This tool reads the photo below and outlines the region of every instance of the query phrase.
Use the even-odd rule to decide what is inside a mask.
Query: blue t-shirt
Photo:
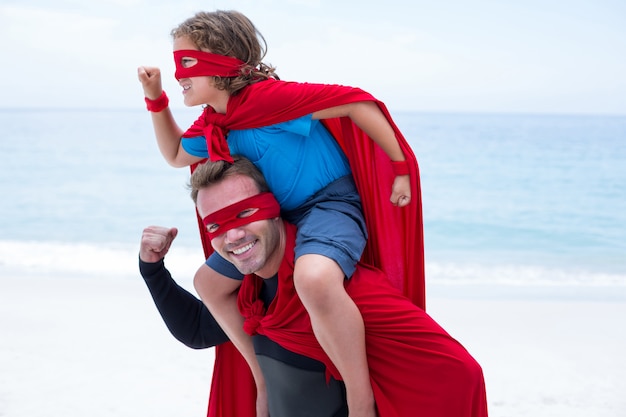
[[[311,114],[293,120],[266,127],[231,131],[226,138],[232,155],[241,155],[251,160],[264,175],[269,186],[284,211],[292,210],[300,206],[314,194],[332,182],[351,173],[349,163],[341,147],[319,120],[313,120]],[[208,156],[206,141],[203,136],[191,138],[182,138],[182,146],[189,154],[205,158]]]

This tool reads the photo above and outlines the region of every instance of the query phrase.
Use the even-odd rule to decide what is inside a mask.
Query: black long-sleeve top
[[[229,340],[215,319],[204,305],[202,301],[177,284],[173,279],[169,271],[165,268],[163,260],[155,263],[147,263],[140,260],[139,265],[140,272],[146,283],[159,312],[168,329],[175,338],[187,346],[196,349],[206,348],[216,346]]]
[[[199,349],[216,346],[229,340],[227,336],[202,301],[177,284],[165,266],[163,260],[155,263],[147,263],[139,259],[139,266],[140,272],[146,283],[156,306],[165,324],[173,336],[188,347]],[[298,368],[323,372],[325,368],[321,362],[292,352],[284,348],[263,335],[256,335],[252,338],[256,354],[264,355]],[[260,296],[266,307],[272,302],[277,290],[277,276],[263,281]]]
[[[325,377],[324,365],[320,362],[287,350],[263,335],[256,335],[252,338],[256,355],[275,359],[271,362],[259,361],[269,387],[275,387],[270,392],[269,402],[274,404],[275,414],[288,416],[297,415],[304,409],[319,408],[320,415],[331,415],[335,417],[346,417],[348,413],[344,385],[332,378],[328,382]],[[156,263],[145,263],[140,260],[139,267],[157,308],[166,325],[174,337],[187,346],[197,349],[211,347],[228,341],[227,337],[202,301],[181,287],[174,281],[162,260]],[[276,295],[278,280],[274,277],[263,281],[260,296],[267,308]]]

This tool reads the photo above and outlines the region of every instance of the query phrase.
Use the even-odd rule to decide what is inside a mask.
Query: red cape
[[[355,302],[364,319],[366,348],[371,379],[379,416],[384,417],[486,417],[487,409],[484,381],[481,367],[464,348],[422,310],[413,304],[395,288],[379,270],[359,264],[353,276],[345,285],[347,292]],[[259,297],[262,279],[253,275],[246,276],[241,287],[238,300],[240,310],[245,319],[244,329],[251,334],[263,334],[289,350],[319,360],[325,364],[329,373],[338,380],[342,378],[315,338],[308,315],[296,293],[293,282],[295,236],[296,226],[286,224],[287,236],[285,254],[278,273],[278,293],[266,311]]]
[[[372,101],[377,104],[393,128],[408,164],[411,181],[411,203],[402,209],[394,206],[389,202],[394,175],[389,158],[384,151],[348,118],[326,119],[324,123],[346,153],[362,200],[369,237],[361,262],[382,270],[395,286],[417,306],[425,308],[424,259],[420,180],[417,161],[408,143],[392,119],[385,105],[363,90],[351,87],[266,80],[249,86],[229,100],[226,114],[215,113],[209,106],[184,136],[189,137],[204,135],[209,140],[219,141],[226,136],[228,130],[262,127],[290,120],[328,108],[361,101]],[[255,389],[245,363],[231,343],[217,347],[208,417],[225,417],[229,416],[254,417]],[[205,255],[209,256],[212,249],[199,218],[199,224]]]

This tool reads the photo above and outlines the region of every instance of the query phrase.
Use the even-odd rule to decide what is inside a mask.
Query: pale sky
[[[359,0],[229,0],[100,0],[92,2],[81,0],[0,0],[0,108],[143,108],[143,94],[135,72],[139,65],[161,66],[172,108],[183,107],[180,89],[174,79],[170,29],[199,10],[236,9],[248,15],[268,41],[267,62],[277,67],[280,77],[287,80],[344,84],[361,87],[386,103],[391,111],[437,111],[626,114],[626,2],[622,0],[516,0]]]

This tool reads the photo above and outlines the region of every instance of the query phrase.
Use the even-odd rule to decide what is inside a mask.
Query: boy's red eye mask
[[[207,235],[212,239],[225,233],[229,230],[246,225],[255,221],[271,219],[280,216],[280,206],[273,194],[269,192],[265,192],[253,196],[223,208],[203,218],[203,222]],[[242,216],[240,215],[248,210],[256,210],[251,214]],[[210,226],[214,231],[208,230]],[[217,228],[212,227],[215,224]]]
[[[175,78],[178,80],[186,78],[201,76],[210,76],[233,77],[237,76],[241,74],[241,68],[246,64],[237,58],[196,50],[178,50],[173,53],[176,67]],[[187,57],[197,59],[197,64],[188,67],[183,67],[183,59]]]

